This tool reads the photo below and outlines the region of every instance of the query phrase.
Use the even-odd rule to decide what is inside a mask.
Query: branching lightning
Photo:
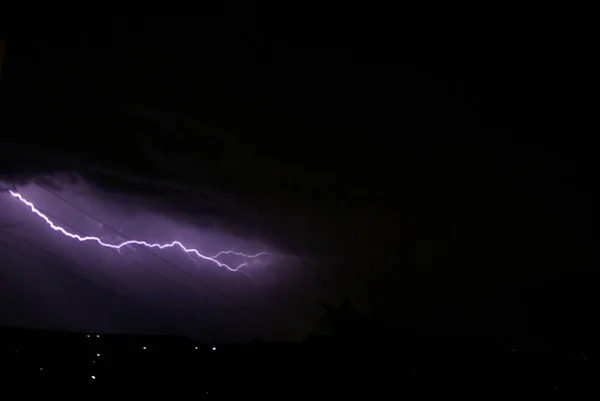
[[[83,236],[69,232],[64,228],[52,222],[50,218],[36,208],[34,204],[26,199],[17,192],[10,190],[9,193],[15,198],[25,205],[36,215],[46,222],[46,224],[55,231],[60,233],[67,237],[83,242],[94,242],[103,247],[114,249],[118,251],[124,247],[139,246],[162,249],[171,248],[178,248],[185,252],[190,257],[195,256],[200,259],[210,262],[220,267],[228,269],[230,271],[235,272],[248,265],[248,260],[257,258],[261,256],[269,254],[268,252],[261,252],[254,254],[247,254],[230,250],[221,251],[214,255],[210,256],[205,255],[195,248],[188,248],[179,241],[175,241],[168,243],[152,243],[140,240],[129,240],[117,243],[107,243],[98,237],[90,236]],[[216,259],[224,255],[235,255],[243,258],[247,261],[235,266],[231,266]]]

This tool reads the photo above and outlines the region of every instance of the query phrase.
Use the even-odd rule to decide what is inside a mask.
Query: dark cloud
[[[541,140],[532,122],[538,114],[510,92],[513,75],[495,79],[485,76],[502,70],[485,70],[483,60],[460,50],[434,53],[426,46],[399,47],[391,36],[371,34],[377,45],[368,45],[357,37],[353,46],[334,45],[336,34],[318,29],[302,38],[291,34],[284,42],[261,31],[246,35],[251,24],[239,17],[225,26],[213,21],[192,36],[193,26],[146,19],[150,37],[120,21],[95,32],[78,44],[60,32],[17,42],[7,57],[1,118],[9,128],[0,147],[2,188],[27,187],[42,200],[53,198],[34,188],[46,186],[99,212],[95,205],[120,205],[105,217],[117,228],[137,217],[129,234],[148,232],[152,224],[160,225],[160,234],[206,230],[274,249],[285,257],[258,272],[259,287],[243,276],[230,281],[219,273],[201,272],[211,285],[220,285],[255,306],[272,312],[252,314],[258,320],[293,314],[283,327],[274,327],[271,334],[296,339],[306,332],[320,310],[318,301],[347,297],[371,314],[408,325],[443,331],[448,328],[509,330],[523,328],[526,313],[507,291],[531,291],[534,276],[552,279],[567,266],[582,272],[589,268],[588,227],[584,223],[590,196],[561,196],[582,177],[566,151]],[[173,300],[177,291],[147,273],[147,289],[163,300]],[[92,231],[93,224],[58,200],[66,220]],[[228,331],[264,331],[265,325],[243,322]],[[173,301],[183,310],[184,320],[192,318],[190,298]],[[190,283],[170,266],[168,278],[180,286]],[[166,264],[149,254],[139,260],[152,267]],[[113,282],[133,283],[133,277],[113,277]],[[556,207],[574,210],[569,216],[555,213]],[[218,294],[212,294],[212,303],[227,304]],[[47,46],[53,39],[68,46]],[[515,284],[510,279],[520,275],[528,276]],[[204,294],[200,282],[190,288]],[[86,255],[71,255],[83,264]],[[223,28],[239,22],[239,30]],[[1,225],[12,228],[13,219]],[[201,311],[215,315],[209,306]]]

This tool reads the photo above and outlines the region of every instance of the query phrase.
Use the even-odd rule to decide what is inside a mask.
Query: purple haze
[[[0,301],[4,303],[0,324],[85,331],[171,334],[175,333],[218,339],[248,339],[258,335],[264,338],[287,338],[301,336],[312,323],[319,305],[306,302],[312,298],[314,282],[294,257],[277,251],[271,241],[249,227],[242,230],[216,214],[202,213],[202,203],[197,205],[200,212],[176,208],[172,211],[156,212],[144,206],[144,200],[96,192],[84,183],[61,185],[60,198],[44,187],[32,184],[7,191],[0,208],[0,246],[2,261],[0,279],[4,281]],[[304,328],[292,329],[289,324],[299,318]]]

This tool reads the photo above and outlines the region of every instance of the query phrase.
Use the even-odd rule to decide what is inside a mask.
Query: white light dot
[[[198,350],[198,347],[195,347],[196,350]]]
[[[216,349],[216,347],[212,347],[212,350],[215,351]]]
[[[96,379],[96,377],[95,376],[91,376],[92,379]]]
[[[97,357],[101,357],[100,356],[99,352],[97,355],[96,353]]]
[[[92,363],[96,363],[95,359],[93,362],[92,360]]]
[[[40,371],[43,371],[43,368],[40,368]]]
[[[99,336],[101,335],[96,335],[97,338],[101,337]]]
[[[88,334],[87,337],[88,338],[92,337]]]
[[[145,350],[148,348],[144,346],[142,347],[144,351]]]

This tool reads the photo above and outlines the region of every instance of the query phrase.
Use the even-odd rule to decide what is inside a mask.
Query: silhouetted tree
[[[322,304],[325,314],[317,324],[313,332],[313,336],[334,336],[336,340],[351,339],[368,335],[371,326],[368,319],[363,316],[346,300],[342,305],[338,307]]]

